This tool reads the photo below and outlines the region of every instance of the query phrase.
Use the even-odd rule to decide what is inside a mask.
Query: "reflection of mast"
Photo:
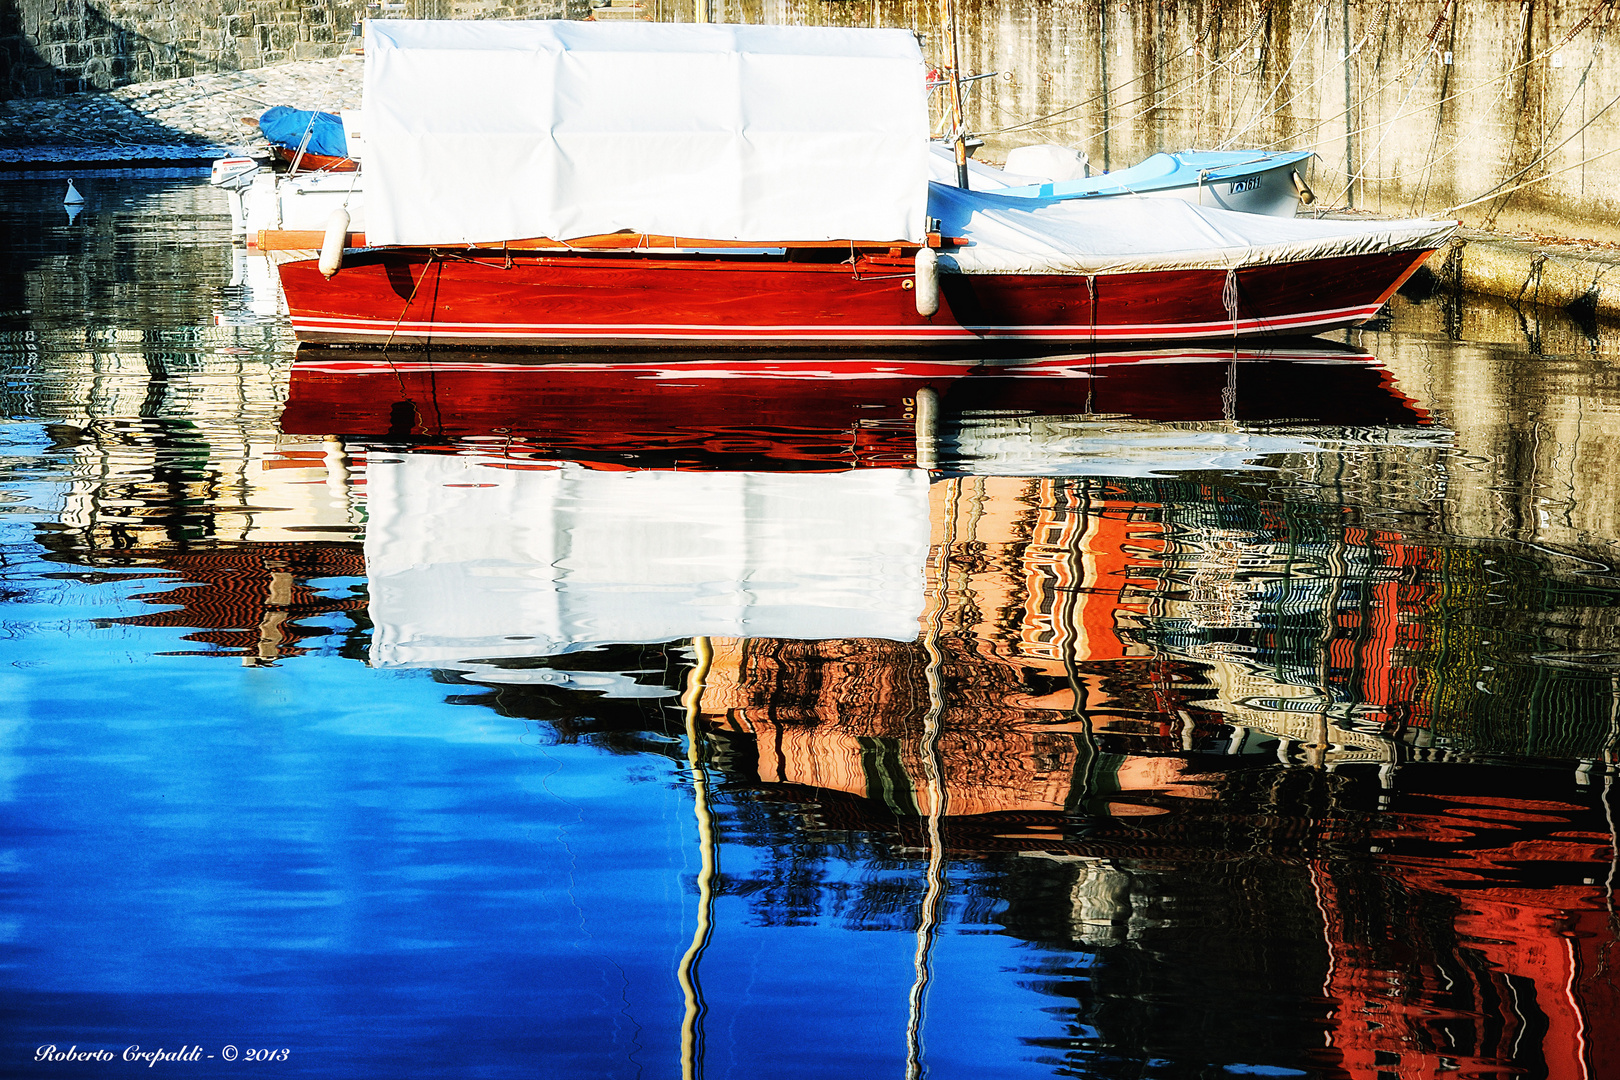
[[[1069,485],[1054,490],[1054,495],[1066,496],[1070,504],[1068,513],[1079,518],[1082,528],[1073,535],[1064,551],[1069,573],[1068,588],[1064,590],[1061,628],[1054,624],[1054,642],[1061,642],[1065,673],[1073,698],[1070,717],[1080,725],[1077,735],[1085,760],[1076,764],[1071,805],[1090,795],[1093,770],[1097,755],[1087,687],[1079,672],[1077,650],[1082,642],[1077,611],[1085,578],[1082,562],[1082,550],[1092,513],[1088,481],[1077,480]]]
[[[916,1080],[923,1075],[922,1023],[925,997],[930,977],[930,953],[937,930],[940,900],[944,889],[944,865],[940,823],[946,801],[938,744],[944,701],[941,671],[944,659],[938,645],[949,588],[949,559],[954,536],[955,513],[948,511],[945,543],[940,546],[937,579],[940,595],[939,602],[928,605],[932,610],[921,642],[927,657],[924,675],[929,702],[919,746],[929,793],[928,825],[929,859],[926,875],[926,887],[919,915],[914,963],[914,981],[908,1001],[907,1050],[907,1079]],[[952,488],[953,496],[961,489]]]
[[[1620,868],[1620,832],[1616,826],[1611,798],[1617,764],[1616,752],[1620,747],[1620,675],[1611,676],[1611,699],[1610,732],[1603,751],[1604,771],[1603,789],[1601,799],[1610,833],[1611,847],[1610,868],[1605,880],[1605,897],[1611,928],[1618,928],[1615,900],[1616,875]]]
[[[685,1003],[681,1042],[683,1080],[692,1080],[701,1074],[702,1040],[701,1020],[706,1009],[697,975],[697,964],[712,932],[713,887],[717,868],[717,853],[706,776],[702,760],[698,714],[706,677],[713,658],[712,646],[708,637],[692,638],[695,663],[682,698],[688,746],[688,762],[691,773],[701,858],[697,882],[699,893],[698,917],[692,941],[681,960],[678,975]]]

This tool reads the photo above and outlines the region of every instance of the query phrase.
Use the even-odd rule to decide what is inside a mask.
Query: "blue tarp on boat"
[[[258,119],[260,131],[269,142],[296,150],[310,126],[311,116],[314,120],[306,152],[335,157],[347,157],[346,137],[341,119],[337,114],[294,109],[286,106],[276,106],[263,113]]]
[[[1272,153],[1252,151],[1184,151],[1172,153],[1156,153],[1134,166],[1082,179],[1001,189],[997,194],[1036,198],[1081,198],[1145,193],[1234,180],[1277,169],[1299,167],[1315,155],[1311,150]]]

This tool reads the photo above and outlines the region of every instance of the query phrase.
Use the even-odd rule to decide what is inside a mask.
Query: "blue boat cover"
[[[306,151],[332,157],[347,157],[346,137],[341,119],[337,114],[294,109],[286,106],[275,106],[259,116],[259,130],[269,142],[296,150],[310,126],[312,116],[314,121]]]
[[[1297,166],[1315,155],[1310,150],[1272,153],[1252,151],[1221,152],[1192,150],[1170,153],[1156,153],[1132,167],[1083,179],[1004,188],[996,194],[1035,198],[1081,198],[1143,193],[1227,181],[1277,169]]]

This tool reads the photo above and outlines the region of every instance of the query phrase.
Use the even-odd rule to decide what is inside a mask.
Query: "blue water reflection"
[[[252,1068],[277,1076],[1268,1076],[1609,1075],[1618,1065],[1599,1033],[1620,1020],[1614,981],[1617,537],[1602,458],[1620,395],[1597,361],[1445,339],[1458,311],[1401,305],[1394,332],[1257,349],[1034,357],[772,357],[293,353],[261,263],[231,251],[216,194],[197,184],[130,178],[85,182],[86,211],[64,226],[52,180],[0,182],[0,225],[17,258],[0,272],[0,557],[0,793],[1,1075],[101,1076],[132,1063],[36,1062],[38,1048],[202,1050],[168,1075],[239,1075],[223,1048],[289,1050]],[[1502,416],[1484,385],[1513,384],[1534,416]]]

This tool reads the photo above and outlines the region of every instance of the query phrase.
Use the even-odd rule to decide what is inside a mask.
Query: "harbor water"
[[[0,176],[0,811],[0,1075],[820,1078],[1609,1077],[1620,1075],[1615,792],[1620,707],[1620,331],[1567,315],[1458,296],[1424,275],[1372,327],[1299,341],[1064,356],[671,353],[551,355],[296,350],[267,264],[231,245],[223,197],[198,175],[78,175],[83,208],[63,207],[64,176]]]

